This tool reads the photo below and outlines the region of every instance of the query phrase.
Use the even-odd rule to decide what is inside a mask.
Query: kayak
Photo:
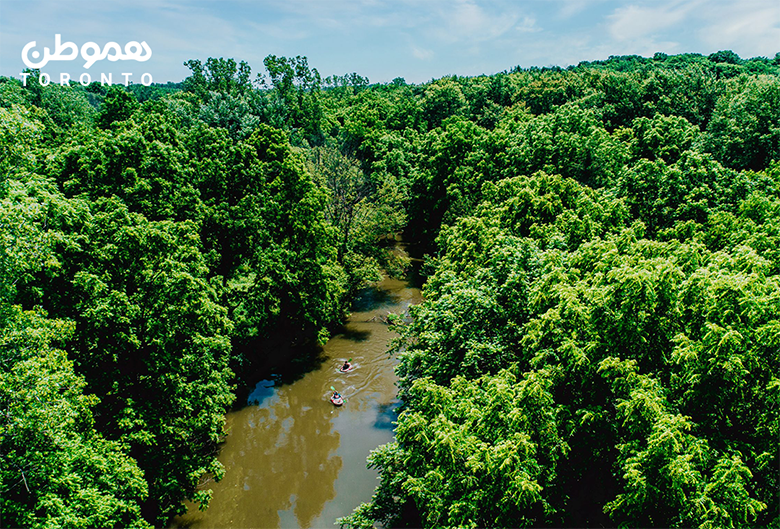
[[[343,399],[341,396],[335,397],[337,396],[331,396],[330,401],[337,407],[342,405],[343,403]]]
[[[345,373],[351,372],[355,367],[356,366],[352,365],[350,367],[346,369],[340,368],[339,369],[340,372]]]

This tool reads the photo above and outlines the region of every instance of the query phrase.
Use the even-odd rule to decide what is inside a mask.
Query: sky
[[[470,76],[500,72],[518,66],[563,66],[620,55],[652,56],[655,52],[708,54],[728,48],[742,57],[774,57],[780,50],[780,0],[255,0],[99,0],[0,0],[0,75],[19,77],[25,67],[21,52],[29,43],[28,58],[35,51],[43,55],[45,46],[54,54],[56,34],[80,51],[86,43],[96,43],[88,52],[107,51],[107,57],[85,68],[86,62],[79,53],[71,60],[51,60],[40,68],[57,82],[63,72],[74,80],[87,73],[92,81],[110,73],[115,83],[123,82],[122,73],[130,74],[129,81],[179,82],[190,74],[184,61],[218,56],[247,61],[255,73],[264,71],[262,61],[267,55],[308,57],[309,66],[317,68],[323,77],[356,72],[374,82],[387,82],[399,76],[414,84],[449,75]],[[152,55],[144,62],[133,59],[109,61],[117,53],[127,53],[127,42],[146,43]],[[109,42],[118,43],[119,49],[105,49]]]

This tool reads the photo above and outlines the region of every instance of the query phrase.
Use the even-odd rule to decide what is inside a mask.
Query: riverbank
[[[403,313],[420,301],[420,290],[405,280],[386,278],[374,287],[364,289],[354,301],[353,310],[343,329],[325,344],[317,366],[292,383],[280,384],[271,378],[259,381],[246,400],[246,406],[227,413],[228,437],[218,458],[227,471],[220,483],[204,483],[203,488],[215,491],[209,509],[204,512],[193,510],[175,519],[172,527],[208,528],[237,527],[330,527],[337,518],[348,514],[361,502],[369,500],[376,485],[377,471],[366,468],[366,458],[371,450],[393,439],[393,422],[397,405],[394,368],[396,360],[387,354],[388,344],[397,335],[386,323],[387,313]],[[347,399],[343,407],[335,408],[328,400],[331,385]],[[338,367],[349,357],[357,368],[348,373],[340,373]]]

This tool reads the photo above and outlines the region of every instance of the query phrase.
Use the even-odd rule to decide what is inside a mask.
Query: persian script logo
[[[148,61],[152,55],[152,50],[145,41],[141,42],[131,41],[125,44],[124,49],[116,42],[108,42],[102,49],[96,42],[87,42],[81,46],[80,50],[74,42],[62,42],[61,34],[55,34],[55,44],[53,54],[49,47],[43,47],[43,54],[36,49],[37,41],[27,43],[22,50],[21,56],[25,65],[32,69],[38,69],[42,68],[52,61],[70,61],[78,59],[79,54],[84,60],[83,68],[88,69],[93,66],[95,62],[107,59],[112,62],[133,60],[139,62]],[[151,84],[151,74],[145,73],[142,77],[143,84],[147,85]],[[101,82],[111,84],[111,75],[101,74]],[[87,83],[91,82],[91,76],[85,73],[80,76],[80,81],[84,84],[84,80],[89,79]],[[61,84],[70,80],[70,74],[61,74]],[[48,74],[42,73],[41,78],[43,84],[48,84],[49,80]],[[128,84],[131,73],[122,73],[125,78],[125,84]],[[26,85],[26,79],[29,74],[22,74]]]

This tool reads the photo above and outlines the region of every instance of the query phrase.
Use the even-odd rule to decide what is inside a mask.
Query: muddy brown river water
[[[393,439],[393,422],[397,405],[394,368],[396,360],[388,355],[388,344],[396,334],[384,321],[388,313],[403,313],[420,301],[420,291],[405,281],[387,278],[374,289],[368,289],[357,299],[343,332],[330,339],[324,347],[324,360],[318,369],[309,372],[295,382],[277,387],[272,380],[261,380],[249,397],[247,406],[227,415],[228,436],[219,458],[226,469],[224,480],[205,486],[215,491],[208,510],[202,513],[192,506],[187,514],[175,520],[173,527],[206,528],[333,528],[336,518],[349,514],[359,503],[369,500],[377,483],[377,471],[366,468],[366,458],[371,450]],[[346,398],[344,405],[337,409],[329,400],[332,386]],[[338,368],[350,357],[356,369],[342,374]]]

